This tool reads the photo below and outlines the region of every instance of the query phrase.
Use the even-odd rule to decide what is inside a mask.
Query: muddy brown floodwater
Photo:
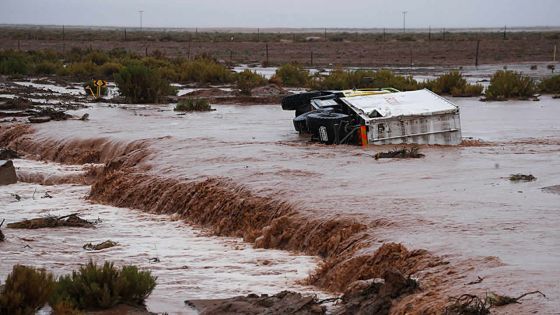
[[[18,159],[14,161],[21,179],[28,181],[3,187],[0,191],[0,217],[12,222],[49,215],[60,216],[75,213],[91,221],[98,221],[95,228],[63,228],[30,230],[4,229],[7,239],[1,246],[2,260],[0,267],[0,278],[4,280],[14,264],[24,264],[47,269],[57,275],[69,273],[91,259],[99,263],[106,260],[114,262],[118,265],[133,264],[152,272],[158,278],[156,288],[146,303],[149,311],[175,314],[198,314],[183,302],[188,299],[224,298],[252,293],[274,294],[284,290],[289,290],[329,297],[313,288],[296,284],[307,276],[320,260],[315,257],[292,255],[284,251],[255,249],[238,238],[214,237],[207,231],[192,228],[173,216],[149,214],[128,209],[90,203],[85,198],[89,192],[90,186],[71,184],[41,185],[41,183],[51,183],[53,179],[71,178],[84,173],[82,167],[69,166]],[[86,242],[98,243],[111,239],[119,244],[115,247],[98,251],[86,251],[82,247]],[[21,196],[19,202],[13,195]]]
[[[101,186],[94,186],[92,198],[101,202],[141,208],[146,204],[168,213],[165,198],[145,197],[150,194],[181,198],[178,192],[170,193],[171,187],[181,187],[181,182],[199,183],[197,188],[217,192],[215,198],[202,199],[217,211],[225,211],[213,202],[221,196],[242,196],[238,204],[230,200],[224,203],[240,207],[252,205],[255,198],[265,198],[266,206],[254,206],[263,214],[267,208],[275,213],[297,211],[305,222],[319,222],[317,227],[307,227],[309,234],[331,221],[333,234],[299,241],[287,237],[304,229],[296,220],[261,222],[255,218],[231,223],[235,226],[257,226],[256,230],[238,234],[247,240],[277,248],[298,249],[330,259],[332,268],[323,270],[315,284],[330,290],[343,290],[361,265],[360,258],[373,256],[380,245],[387,242],[402,242],[408,249],[426,249],[446,263],[436,262],[397,265],[418,276],[426,292],[399,300],[393,311],[401,314],[409,302],[408,310],[440,310],[449,296],[470,293],[484,294],[489,291],[515,296],[528,291],[541,290],[548,298],[528,297],[520,304],[496,308],[496,314],[527,313],[556,314],[560,308],[560,196],[541,189],[560,184],[560,101],[544,96],[540,102],[525,101],[486,103],[473,99],[453,99],[461,108],[463,136],[482,139],[485,145],[450,147],[422,147],[425,158],[410,160],[376,160],[372,157],[384,147],[324,146],[310,143],[293,130],[291,121],[293,113],[282,111],[280,106],[253,106],[215,105],[216,112],[177,115],[170,106],[130,106],[114,108],[103,104],[74,112],[78,116],[88,111],[91,121],[52,122],[34,127],[33,134],[3,138],[13,146],[17,143],[37,158],[74,162],[82,160],[84,151],[91,150],[95,159],[104,162],[127,151],[129,157],[123,162],[136,165],[121,174],[107,172]],[[508,176],[515,173],[533,174],[538,180],[528,183],[510,183]],[[219,232],[229,233],[227,218],[205,218],[198,222],[215,222]],[[338,229],[334,223],[341,220],[355,222]],[[132,185],[153,190],[134,194]],[[485,277],[482,283],[466,286],[478,276]],[[424,254],[402,254],[411,260]],[[198,211],[194,204],[187,203],[189,211]],[[339,244],[349,245],[351,253]],[[286,207],[275,206],[272,200]],[[317,243],[327,243],[323,249]],[[188,193],[196,196],[196,189]]]

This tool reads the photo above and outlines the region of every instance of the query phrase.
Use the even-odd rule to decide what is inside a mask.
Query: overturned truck
[[[376,89],[374,90],[357,90],[325,92],[310,92],[287,96],[282,101],[282,109],[287,110],[295,110],[296,116],[293,120],[294,128],[302,134],[310,134],[312,139],[328,144],[354,144],[358,145],[377,144],[404,144],[408,143],[421,144],[456,145],[461,143],[460,115],[458,106],[444,98],[426,89],[417,91],[401,92],[394,89]]]

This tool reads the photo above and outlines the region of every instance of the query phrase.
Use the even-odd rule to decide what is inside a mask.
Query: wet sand
[[[92,108],[76,111],[76,116],[88,112],[91,120],[87,122],[75,121],[53,122],[35,127],[34,141],[62,144],[82,139],[105,138],[116,147],[139,140],[148,145],[151,154],[138,166],[149,174],[182,180],[201,180],[207,178],[224,178],[246,187],[255,194],[286,201],[311,218],[351,218],[367,225],[370,240],[380,243],[390,241],[403,242],[407,247],[427,249],[458,266],[463,282],[453,284],[450,293],[481,292],[488,290],[515,296],[527,291],[542,290],[549,299],[528,298],[521,304],[497,309],[496,313],[524,313],[555,314],[560,307],[560,289],[557,282],[560,277],[560,235],[558,231],[558,195],[541,191],[543,187],[558,185],[560,170],[560,127],[557,122],[560,112],[559,101],[546,96],[539,102],[528,101],[485,103],[472,99],[454,99],[461,107],[463,136],[479,138],[489,143],[483,146],[439,147],[423,147],[424,160],[373,160],[373,154],[387,148],[371,146],[364,149],[345,146],[331,147],[309,143],[292,129],[291,120],[293,113],[281,111],[280,106],[247,106],[215,105],[217,111],[179,116],[168,106],[127,106],[119,109],[97,104]],[[513,173],[530,173],[538,178],[536,182],[512,184],[506,178]],[[484,282],[469,288],[463,285],[479,276],[485,276]]]

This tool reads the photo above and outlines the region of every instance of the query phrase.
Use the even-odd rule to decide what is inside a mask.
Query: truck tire
[[[336,138],[341,139],[344,135],[339,133],[342,129],[340,127],[343,122],[348,120],[349,116],[345,114],[333,112],[314,112],[307,115],[307,126],[310,133],[322,143],[331,144],[335,143]]]
[[[314,92],[308,92],[291,95],[284,97],[281,102],[283,110],[292,110],[303,109],[310,105],[310,102],[313,98],[330,94],[333,94],[330,92],[312,91]]]

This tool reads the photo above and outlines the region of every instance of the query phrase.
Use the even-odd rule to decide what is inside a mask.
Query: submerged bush
[[[253,88],[266,85],[268,82],[265,77],[259,74],[248,69],[247,69],[237,74],[236,85],[237,83],[237,88],[241,90],[241,94],[250,95]]]
[[[121,304],[142,305],[145,300],[151,293],[156,285],[156,277],[153,277],[149,271],[139,271],[137,267],[133,266],[124,266],[120,269],[115,267],[112,263],[106,262],[103,266],[99,266],[91,261],[84,266],[80,267],[79,271],[75,271],[70,275],[63,276],[58,279],[55,291],[49,303],[55,308],[60,307],[66,308],[71,307],[83,310],[106,309]]]
[[[43,270],[19,265],[15,265],[7,278],[5,283],[0,292],[0,314],[22,315],[29,314],[35,314],[35,312],[45,305],[53,291],[54,287],[53,275]]]
[[[212,109],[209,103],[206,99],[196,98],[186,98],[188,99],[183,99],[179,101],[174,110],[177,111],[193,112],[194,111],[211,111]]]
[[[550,77],[549,77],[542,80],[539,85],[539,88],[542,93],[559,94],[560,94],[560,75],[555,75]]]
[[[517,72],[500,70],[495,73],[491,79],[490,84],[486,92],[486,96],[488,100],[504,100],[512,98],[525,98],[533,96],[536,91],[536,86],[534,80]]]
[[[429,80],[425,82],[421,85],[437,94],[444,95],[461,96],[465,97],[470,96],[480,96],[483,90],[483,86],[479,84],[473,84],[475,85],[468,84],[466,80],[463,76],[459,71],[452,71],[448,73],[441,75],[437,79],[433,80]]]
[[[158,103],[164,100],[165,96],[174,94],[176,93],[175,89],[170,86],[169,82],[161,77],[158,71],[149,68],[141,64],[133,63],[123,68],[117,73],[114,76],[115,82],[121,93],[130,103]]]
[[[307,86],[310,78],[309,72],[297,63],[290,63],[280,66],[276,71],[275,75],[284,86],[301,87]]]

